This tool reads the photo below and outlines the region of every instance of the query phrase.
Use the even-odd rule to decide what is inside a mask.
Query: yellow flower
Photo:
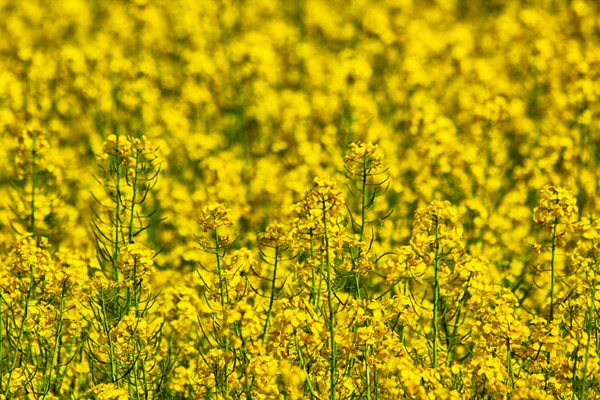
[[[208,232],[222,226],[228,226],[233,225],[229,213],[229,209],[225,208],[224,204],[220,203],[213,202],[209,202],[203,209],[201,213],[199,223],[201,228],[204,232]]]
[[[127,392],[123,389],[118,388],[113,384],[106,384],[102,383],[93,387],[91,391],[96,397],[97,395],[98,400],[127,400],[129,397]]]
[[[555,224],[561,223],[566,225],[568,230],[573,230],[573,224],[578,217],[578,209],[575,198],[571,191],[558,186],[546,185],[540,192],[540,196],[537,207],[534,208],[534,221],[538,224],[552,230]]]
[[[344,158],[344,165],[346,170],[350,177],[361,177],[364,175],[372,175],[380,172],[383,165],[383,156],[377,145],[375,145],[371,142],[350,143],[350,149],[346,154]]]
[[[136,279],[143,278],[148,278],[154,274],[154,262],[153,260],[155,252],[143,245],[138,243],[132,243],[121,248],[117,264],[117,268],[127,277],[134,273]]]

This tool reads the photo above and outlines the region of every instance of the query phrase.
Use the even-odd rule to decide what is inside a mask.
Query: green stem
[[[310,380],[310,379],[302,353],[302,352],[297,335],[296,331],[294,331],[295,346],[296,346],[297,351],[300,363],[305,373],[306,377],[306,381],[312,398],[316,398],[317,397],[315,393],[314,388]]]
[[[275,294],[276,280],[278,263],[279,251],[279,246],[275,246],[275,259],[274,264],[273,275],[271,285],[271,293],[269,306],[264,327],[263,332],[263,344],[266,340],[266,335],[273,306],[274,302]]]
[[[3,339],[4,341],[3,332],[4,327],[3,324],[3,305],[4,299],[2,298],[4,297],[0,298],[0,360],[4,359],[3,358],[3,346],[4,348]],[[4,376],[3,369],[3,364],[4,363],[0,362],[0,376]],[[0,392],[2,392],[2,382],[0,379]]]
[[[138,363],[134,360],[133,369],[133,375],[135,395],[136,399],[140,400],[139,382],[138,384],[139,379],[138,378],[139,374],[138,369]],[[135,359],[135,355],[131,357],[135,360]],[[136,346],[135,345],[134,350]],[[131,387],[131,382],[130,385]]]
[[[432,324],[433,334],[433,360],[432,364],[433,368],[437,368],[438,362],[437,347],[438,325],[438,318],[439,296],[439,277],[438,275],[440,258],[439,260],[439,227],[437,218],[436,216],[435,227],[435,247],[434,270],[434,285],[433,290],[434,294],[433,311],[433,320]]]
[[[246,399],[248,400],[252,400],[253,398],[251,388],[251,384],[248,372],[249,369],[247,356],[246,355],[245,365],[243,366],[244,376],[244,390],[246,395]],[[244,345],[244,350],[243,348],[244,353],[246,352],[245,343]]]
[[[321,310],[320,298],[322,286],[323,279],[324,261],[324,257],[326,256],[321,255],[319,271],[318,278],[319,278],[319,282],[317,288],[316,304],[317,310]]]
[[[214,228],[215,251],[219,283],[222,310],[221,310],[223,318],[224,318],[223,323],[225,323],[225,298],[224,283],[222,273],[220,249],[219,245],[219,241],[218,228]],[[224,369],[225,391],[225,398],[229,400],[229,385],[228,381],[229,369],[229,365],[227,359],[225,359]],[[229,337],[228,334],[225,338],[224,351],[225,349],[225,356],[226,358],[229,351]]]
[[[217,265],[217,269],[219,282],[221,306],[224,313],[225,296],[224,295],[224,284],[222,274],[220,254],[219,241],[218,229],[216,227],[214,230],[215,249],[215,253]]]
[[[21,319],[21,323],[17,337],[17,340],[15,348],[15,352],[13,356],[11,361],[11,365],[7,381],[6,387],[4,393],[10,393],[10,389],[12,377],[12,375],[15,369],[17,360],[17,355],[19,354],[24,330],[24,326],[28,315],[29,307],[29,302],[32,297],[35,284],[33,269],[33,263],[30,266],[30,286],[24,304],[24,308],[23,315]]]
[[[367,177],[368,177],[367,170],[367,157],[366,152],[363,157],[362,179],[361,196],[361,215],[360,238],[361,243],[364,239],[365,223],[366,213],[366,199]],[[355,273],[354,276],[356,292],[355,294],[355,298],[360,299],[360,277],[359,273]],[[361,254],[361,250],[359,248],[358,253],[358,260],[360,261]]]
[[[369,356],[369,346],[367,343],[366,347],[364,363],[365,361],[365,367],[367,391],[366,395],[368,400],[371,400],[371,392],[370,371],[368,358]]]
[[[313,239],[314,241],[312,229],[311,227],[310,232],[310,253],[312,262],[311,267],[312,286],[311,289],[312,290],[310,302],[316,305],[317,304],[317,300],[315,276],[314,265],[315,265],[314,244]]]
[[[510,343],[510,339],[507,335],[506,340],[507,362],[508,371],[510,387],[510,391],[507,395],[507,399],[510,400],[512,391],[514,387],[514,376],[512,366],[512,359]]]
[[[572,354],[573,361],[572,376],[571,382],[572,386],[572,392],[571,399],[574,400],[575,398],[575,391],[577,375],[578,357],[578,352],[580,347],[579,343]]]
[[[464,288],[463,295],[458,302],[458,309],[455,315],[456,315],[451,335],[449,337],[448,344],[449,342],[447,353],[446,365],[451,366],[453,350],[458,339],[456,339],[461,317],[461,312],[463,309],[467,300],[467,294],[469,290],[470,281],[472,277],[472,273],[471,273],[466,283]]]
[[[33,134],[32,155],[32,167],[31,165],[32,170],[31,191],[31,203],[30,226],[30,232],[35,235],[35,192],[37,181],[36,156],[36,148],[35,150],[36,142],[36,138]]]
[[[587,313],[585,320],[586,324],[586,330],[587,338],[585,354],[584,358],[584,362],[582,382],[580,399],[586,399],[586,393],[588,364],[589,360],[590,352],[590,342],[592,338],[593,323],[593,319],[595,304],[596,282],[594,278],[592,280],[592,288],[590,304]],[[594,271],[594,277],[596,276],[596,271]]]
[[[120,230],[119,226],[120,218],[120,207],[121,203],[120,196],[120,181],[121,177],[120,172],[120,156],[118,151],[115,151],[115,157],[116,157],[114,166],[116,175],[115,188],[115,194],[116,198],[113,200],[115,203],[115,219],[114,223],[115,233],[115,237],[113,245],[113,257],[112,261],[113,272],[117,282],[119,278],[119,272],[116,266],[117,261],[119,253],[119,236]],[[117,132],[115,133],[117,142],[119,141],[119,133]]]
[[[335,383],[336,359],[335,327],[335,316],[333,310],[333,298],[332,275],[332,268],[329,256],[329,241],[327,227],[327,211],[325,202],[323,198],[322,202],[323,222],[324,228],[325,256],[327,273],[327,293],[328,301],[330,341],[331,352],[330,367],[330,400],[336,400]]]
[[[115,384],[117,380],[117,376],[116,365],[114,355],[114,348],[110,334],[110,329],[108,325],[108,321],[104,297],[104,293],[101,289],[100,298],[103,318],[102,322],[105,332],[109,346],[109,359],[111,371],[111,382]]]
[[[366,172],[367,164],[367,157],[366,152],[363,158],[362,183],[361,194],[361,218],[360,237],[360,241],[363,241],[364,237],[365,221],[366,211],[365,207],[366,199],[365,194],[366,196],[367,176],[367,170]]]
[[[135,166],[135,171],[133,183],[132,188],[132,193],[131,206],[130,215],[129,230],[128,235],[129,243],[133,243],[134,221],[134,211],[136,203],[137,192],[138,176],[139,154],[140,153],[136,153]]]
[[[52,355],[51,362],[46,389],[44,394],[43,399],[45,399],[50,391],[52,382],[52,377],[55,367],[60,349],[60,336],[62,332],[63,326],[63,319],[65,300],[66,288],[66,284],[63,284],[62,292],[60,302],[58,317],[58,322],[57,329],[55,335],[55,341],[53,350]]]
[[[551,298],[550,303],[550,322],[552,322],[554,317],[554,295],[556,279],[555,272],[555,252],[556,248],[557,230],[558,222],[559,221],[555,220],[553,229],[552,242],[551,265],[551,287],[550,294]]]

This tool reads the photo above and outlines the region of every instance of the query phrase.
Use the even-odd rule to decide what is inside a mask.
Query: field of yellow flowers
[[[308,399],[313,400],[480,399],[600,399],[600,3],[593,0],[89,0],[0,0],[0,399]]]

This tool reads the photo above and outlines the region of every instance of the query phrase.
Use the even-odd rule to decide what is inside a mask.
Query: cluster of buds
[[[323,210],[332,216],[338,215],[344,206],[344,201],[341,193],[334,179],[328,178],[317,178],[314,179],[313,186],[305,194],[302,200],[294,206],[295,213],[299,216],[305,216],[310,214],[314,215]]]
[[[110,159],[114,163],[113,168],[126,168],[128,175],[132,176],[136,174],[136,167],[141,163],[152,163],[158,158],[157,154],[158,148],[152,146],[152,144],[144,135],[140,138],[129,136],[119,136],[111,134],[104,143],[103,151],[98,158],[102,163]]]
[[[380,172],[383,165],[383,156],[377,145],[375,145],[371,142],[365,143],[362,142],[358,143],[350,143],[350,149],[344,157],[344,165],[347,172],[350,176],[355,176],[372,175]]]
[[[339,189],[335,180],[328,178],[315,178],[314,181],[313,186],[307,194],[305,200],[311,209],[317,209],[329,213],[330,216],[337,216],[344,207],[344,202],[341,191]]]
[[[457,218],[457,213],[455,208],[447,201],[443,201],[433,200],[428,206],[418,209],[415,214],[415,219],[411,243],[412,248],[422,257],[429,258],[429,253],[434,250],[436,245],[441,251],[441,249],[455,255],[462,253],[463,249],[463,234],[462,229],[456,226]]]
[[[571,191],[558,186],[546,185],[540,192],[540,196],[537,207],[534,208],[534,221],[538,224],[552,231],[556,224],[564,224],[569,231],[573,230],[573,225],[576,221],[578,217],[578,209],[575,198]]]
[[[292,240],[290,237],[290,229],[285,225],[281,223],[277,222],[268,226],[265,232],[261,232],[258,236],[258,241],[261,246],[276,248],[274,247],[284,246],[288,245]]]
[[[324,230],[324,220],[327,220],[329,225],[334,223],[336,217],[339,217],[345,208],[345,204],[341,193],[334,179],[328,178],[315,178],[312,186],[305,194],[302,200],[293,206],[293,211],[296,216],[293,221],[293,227],[295,231],[304,234],[308,232],[313,232],[313,234],[323,234]]]
[[[12,261],[10,268],[12,273],[19,277],[29,276],[32,266],[34,269],[34,276],[43,275],[48,271],[54,267],[53,261],[50,253],[47,248],[49,247],[48,240],[44,237],[37,239],[30,234],[27,234],[18,239],[13,250],[12,257]]]
[[[200,218],[199,223],[201,228],[203,232],[208,232],[218,228],[222,226],[228,226],[233,225],[229,213],[229,209],[226,208],[223,203],[209,202],[203,209]]]
[[[124,276],[130,276],[130,274],[134,273],[136,278],[148,277],[154,274],[153,264],[154,264],[153,258],[156,253],[152,250],[141,244],[133,243],[122,247],[118,258],[117,267]]]
[[[23,181],[31,171],[32,167],[38,171],[46,169],[47,165],[46,155],[50,146],[47,136],[41,129],[24,129],[17,137],[18,144],[16,150],[15,161],[16,177],[18,181]]]

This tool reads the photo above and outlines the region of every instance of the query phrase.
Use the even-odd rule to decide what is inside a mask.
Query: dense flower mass
[[[594,0],[381,0],[106,0],[0,0],[0,399],[327,399],[331,400],[464,399],[600,399],[600,4]]]

